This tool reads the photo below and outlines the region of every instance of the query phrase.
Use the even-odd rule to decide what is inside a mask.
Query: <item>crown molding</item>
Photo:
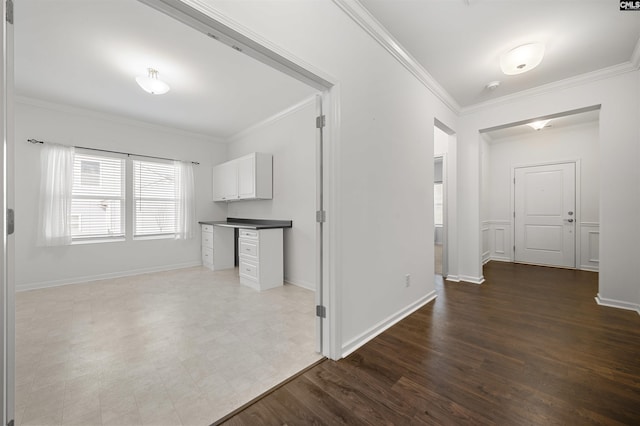
[[[358,0],[332,0],[336,5],[341,8],[344,12],[397,60],[440,100],[455,113],[460,113],[461,107],[455,100],[427,71],[388,31]]]
[[[184,137],[203,139],[209,142],[220,143],[226,143],[221,138],[206,134],[194,132],[178,128],[166,126],[105,112],[58,103],[41,99],[17,95],[13,97],[15,103],[72,114],[108,121],[113,123],[129,125],[173,134]]]
[[[459,115],[466,115],[487,108],[512,102],[524,98],[573,87],[595,81],[613,77],[640,69],[640,37],[638,40],[629,62],[616,65],[554,82],[465,107],[461,107],[455,100],[427,71],[388,31],[358,0],[332,0],[339,7],[407,69],[442,102]]]
[[[271,125],[280,120],[285,118],[307,106],[315,103],[316,95],[313,95],[296,104],[293,105],[277,113],[242,130],[229,137],[225,141],[228,143],[232,143],[260,129]]]
[[[336,79],[297,57],[245,26],[227,16],[213,6],[206,0],[138,0],[155,9],[165,13],[225,44],[306,84],[321,91],[329,89],[338,83]]]
[[[570,88],[601,80],[610,78],[638,70],[639,67],[631,62],[627,62],[591,72],[568,78],[532,88],[504,96],[480,103],[471,105],[460,110],[460,115],[467,115],[487,108],[494,107],[510,103],[530,97]]]

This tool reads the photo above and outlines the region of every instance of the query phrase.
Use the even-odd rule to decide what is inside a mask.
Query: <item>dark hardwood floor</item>
[[[640,425],[640,315],[635,312],[598,306],[594,300],[597,290],[597,273],[491,262],[484,269],[486,282],[482,285],[446,282],[437,286],[438,298],[343,360],[322,362],[225,421],[229,425],[385,424],[404,425],[442,424],[563,425],[614,424]]]

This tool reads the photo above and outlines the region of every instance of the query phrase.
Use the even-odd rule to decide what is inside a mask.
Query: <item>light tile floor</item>
[[[315,349],[314,292],[290,285],[259,293],[239,284],[237,270],[213,271],[198,267],[18,293],[16,299],[16,424],[25,425],[208,425],[319,359]]]

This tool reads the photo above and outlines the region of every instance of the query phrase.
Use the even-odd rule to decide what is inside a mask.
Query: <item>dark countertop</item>
[[[254,229],[256,230],[261,229],[292,228],[292,220],[274,220],[256,219],[234,218],[227,218],[227,221],[200,221],[199,224],[211,225],[218,226],[235,228]]]

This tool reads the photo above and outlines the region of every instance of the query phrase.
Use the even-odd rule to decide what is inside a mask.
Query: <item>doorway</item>
[[[434,274],[444,276],[444,257],[446,241],[445,237],[446,233],[445,222],[445,210],[444,171],[444,156],[439,156],[434,158],[434,244]]]
[[[515,262],[560,267],[575,268],[576,226],[576,166],[573,162],[514,168],[514,227],[515,233],[514,256]]]
[[[290,69],[287,74],[292,75],[300,74],[296,78],[314,89],[322,91],[322,97],[325,102],[324,106],[325,113],[328,118],[327,120],[321,120],[317,132],[321,134],[324,128],[324,138],[319,135],[320,141],[326,142],[330,139],[326,137],[331,133],[326,131],[332,123],[331,112],[334,106],[330,91],[331,85],[326,80],[316,76],[311,72],[307,72],[302,65],[300,65],[290,59],[278,61],[281,67],[285,67],[296,65],[296,70]],[[317,232],[317,236],[316,243],[319,248],[314,253],[314,259],[309,263],[315,263],[317,270],[326,273],[318,275],[320,278],[315,282],[316,288],[323,288],[328,285],[329,278],[325,271],[329,269],[329,263],[322,260],[327,254],[329,250],[329,235],[324,231],[330,222],[326,222],[324,220],[318,220],[316,225],[311,218],[312,230],[315,225]],[[323,164],[328,164],[327,158],[330,156],[327,151],[322,149],[322,142],[318,151],[318,175],[314,176],[318,182],[319,190],[323,192],[326,187],[326,182],[330,177],[330,173],[321,174]],[[317,334],[317,338],[328,343],[319,349],[323,355],[332,356],[330,341],[330,327],[326,326],[319,329],[322,330]],[[323,310],[328,313],[326,319],[319,316],[317,320],[319,324],[328,323],[330,318],[335,318],[335,313],[329,308],[326,300],[321,299],[315,304],[320,305],[324,305],[328,309]],[[191,11],[183,9],[173,11],[162,10],[174,18],[179,18],[180,13],[188,15]],[[322,212],[332,206],[323,203],[323,199],[321,199],[314,210]],[[263,47],[262,53],[267,58],[275,59],[279,56]],[[251,38],[243,39],[245,44],[250,43],[253,49],[259,49],[259,42],[253,42]],[[202,30],[203,21],[203,17],[194,12],[193,15],[198,17],[201,21],[198,29]],[[210,27],[215,26],[215,22],[211,19],[207,18],[206,24]],[[309,211],[309,217],[312,218],[316,216],[314,211]],[[241,50],[241,44],[233,45]],[[165,2],[158,1],[153,3],[161,4],[165,4]],[[313,167],[309,167],[308,170],[313,174]],[[310,128],[316,123],[310,121]],[[188,21],[187,19],[178,19],[183,22]],[[10,383],[7,388],[11,389],[13,388]],[[217,32],[213,29],[211,29],[212,34]],[[11,398],[10,390],[7,399]],[[7,352],[11,353],[11,346]],[[14,417],[9,413],[9,418]],[[313,270],[313,264],[309,269]],[[338,346],[334,346],[337,352]],[[9,372],[13,368],[9,366]],[[314,313],[318,311],[313,308]],[[210,40],[213,44],[216,41]],[[264,59],[263,62],[269,62]],[[330,214],[326,216],[332,217]],[[322,159],[326,160],[323,163]],[[334,358],[337,355],[333,354]],[[13,404],[9,403],[10,407]],[[315,306],[309,306],[314,308]]]

